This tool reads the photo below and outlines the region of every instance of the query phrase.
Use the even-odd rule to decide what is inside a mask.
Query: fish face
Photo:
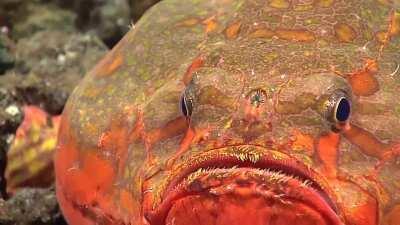
[[[134,224],[159,225],[182,224],[265,224],[396,225],[400,214],[399,173],[400,132],[398,93],[400,89],[398,60],[399,56],[399,13],[396,4],[385,1],[260,1],[256,0],[188,1],[183,5],[181,1],[165,0],[151,10],[91,72],[75,91],[64,110],[55,165],[58,198],[64,214],[70,224]]]

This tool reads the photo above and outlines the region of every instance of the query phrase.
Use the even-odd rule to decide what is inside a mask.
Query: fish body
[[[398,225],[400,220],[400,95],[400,11],[398,2],[381,0],[346,1],[332,0],[299,1],[279,0],[248,0],[194,1],[165,0],[150,9],[143,17],[82,81],[70,98],[63,112],[55,161],[57,196],[63,213],[70,225],[109,224],[159,225],[182,224],[263,224]]]

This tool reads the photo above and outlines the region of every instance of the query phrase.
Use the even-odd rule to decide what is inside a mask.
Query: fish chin
[[[254,193],[254,195],[245,196],[236,194],[224,194],[217,196],[211,196],[206,194],[200,195],[191,195],[178,200],[173,206],[169,212],[165,222],[166,225],[179,224],[206,225],[261,225],[272,224],[277,225],[300,224],[306,225],[329,224],[318,211],[307,205],[301,202],[291,201],[285,202],[277,199],[267,198],[263,195]],[[241,191],[250,192],[249,188],[242,188]]]
[[[311,181],[301,179],[281,171],[274,171],[266,169],[250,168],[219,168],[215,169],[199,169],[176,186],[183,193],[171,202],[171,207],[167,213],[163,225],[178,225],[182,224],[203,225],[284,225],[294,224],[305,225],[334,225],[341,224],[340,219],[325,200],[319,191],[311,187]]]

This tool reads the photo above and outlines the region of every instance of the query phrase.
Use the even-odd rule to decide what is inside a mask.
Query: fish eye
[[[350,117],[351,113],[351,101],[349,95],[343,90],[336,90],[331,96],[329,99],[327,104],[328,108],[328,120],[334,123],[343,123],[347,121]]]
[[[336,120],[340,122],[345,122],[350,116],[350,104],[349,100],[343,97],[343,98],[340,99],[336,105],[335,111],[334,115]]]
[[[186,117],[190,117],[192,113],[192,99],[187,97],[186,93],[184,93],[181,98],[180,102],[180,106],[182,114]]]

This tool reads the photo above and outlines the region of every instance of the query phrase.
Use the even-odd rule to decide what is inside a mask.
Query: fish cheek
[[[371,195],[357,185],[351,182],[337,179],[333,180],[330,180],[331,185],[339,201],[345,216],[346,220],[349,224],[377,225],[378,225],[379,215],[378,200]]]
[[[384,224],[391,225],[396,225],[400,220],[400,204],[396,204],[385,216],[384,219]]]

